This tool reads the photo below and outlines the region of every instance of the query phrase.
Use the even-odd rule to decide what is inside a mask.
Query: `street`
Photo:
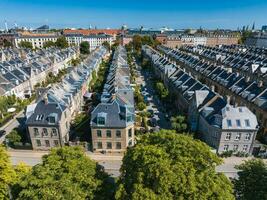
[[[112,176],[114,177],[118,177],[120,173],[119,172],[120,167],[122,163],[122,155],[111,155],[97,154],[90,152],[86,152],[86,156],[87,155],[93,160],[97,162],[104,167],[106,172]],[[47,155],[50,151],[42,151],[22,150],[9,150],[8,152],[10,156],[11,161],[13,165],[17,165],[18,163],[23,162],[28,165],[31,166],[41,163],[41,159],[43,155]]]
[[[119,168],[121,167],[123,155],[111,155],[97,154],[90,152],[85,153],[93,160],[97,162],[104,167],[106,172],[112,176],[117,178],[120,174]],[[49,153],[48,151],[43,151],[21,150],[9,150],[8,153],[9,153],[12,164],[15,165],[21,162],[23,162],[30,166],[33,166],[37,164],[41,163],[41,157]],[[225,158],[223,159],[224,163],[216,168],[216,171],[224,173],[227,177],[235,178],[237,175],[238,170],[234,168],[236,167],[235,166],[240,164],[246,160],[248,160],[252,158],[252,157],[245,158],[237,157],[228,157],[230,158]]]
[[[153,114],[151,118],[153,118],[157,120],[157,126],[161,129],[169,129],[171,128],[171,124],[169,120],[167,120],[166,115],[166,114],[163,109],[163,106],[161,102],[157,96],[153,87],[153,82],[152,84],[151,77],[154,75],[150,72],[143,70],[141,70],[141,67],[137,64],[136,63],[137,69],[137,79],[136,81],[138,85],[142,85],[142,94],[148,103],[149,103],[147,107],[147,111],[149,111],[153,112]]]

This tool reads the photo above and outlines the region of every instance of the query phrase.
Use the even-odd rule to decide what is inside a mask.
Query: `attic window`
[[[97,124],[100,125],[105,125],[105,117],[98,117],[97,120]]]
[[[241,127],[241,123],[239,119],[237,119],[236,122],[237,127]]]
[[[227,122],[228,127],[232,127],[232,121],[228,119]]]
[[[250,127],[250,122],[247,118],[245,121],[245,123],[246,127]]]
[[[242,108],[239,108],[239,112],[243,112]]]

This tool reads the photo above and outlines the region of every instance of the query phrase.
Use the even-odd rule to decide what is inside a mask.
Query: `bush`
[[[233,151],[231,149],[230,151],[226,151],[220,154],[221,157],[226,157],[224,158],[228,157],[231,157],[233,155]]]
[[[142,102],[138,103],[137,107],[139,111],[143,111],[146,107],[146,104]]]
[[[21,137],[16,130],[12,130],[6,137],[7,140],[8,138],[8,142],[11,146],[15,146],[14,145],[21,142]]]

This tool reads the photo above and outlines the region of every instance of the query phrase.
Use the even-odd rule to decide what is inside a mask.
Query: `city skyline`
[[[223,28],[232,29],[242,28],[243,25],[252,25],[255,21],[256,28],[260,28],[265,22],[264,12],[267,8],[267,2],[263,0],[254,0],[256,1],[245,0],[214,2],[210,0],[200,1],[195,0],[188,2],[169,0],[164,3],[150,0],[142,1],[138,0],[133,3],[128,1],[123,2],[118,0],[112,1],[113,2],[104,0],[100,2],[102,3],[82,0],[75,1],[75,4],[69,0],[61,1],[43,0],[38,2],[31,0],[22,1],[18,0],[9,1],[3,0],[0,4],[1,13],[0,14],[0,29],[3,29],[6,20],[9,27],[13,27],[16,22],[20,27],[25,26],[35,28],[46,23],[52,28],[78,27],[87,28],[91,25],[98,28],[117,28],[125,24],[130,28],[143,26],[149,28],[159,28],[165,26],[178,29],[187,28],[197,28],[201,27],[209,29]]]

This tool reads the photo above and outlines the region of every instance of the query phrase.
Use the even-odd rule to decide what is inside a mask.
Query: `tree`
[[[34,49],[33,48],[32,43],[31,43],[27,41],[22,41],[19,43],[19,47],[24,48]]]
[[[143,102],[141,102],[137,104],[137,107],[139,111],[142,111],[146,108],[146,104]]]
[[[80,43],[80,50],[81,54],[89,54],[90,52],[90,46],[88,42],[86,41],[84,41]]]
[[[183,132],[187,130],[187,124],[184,116],[178,115],[180,116],[172,117],[171,120],[171,124],[172,128],[178,132]]]
[[[5,48],[9,47],[13,47],[13,46],[12,42],[6,39],[3,40],[3,45]]]
[[[195,140],[188,136],[180,134],[177,134],[173,131],[162,130],[156,133],[147,134],[142,136],[134,147],[128,149],[123,159],[123,163],[121,169],[121,175],[118,182],[118,189],[115,196],[117,200],[157,199],[171,200],[176,199],[196,199],[229,200],[234,199],[231,182],[223,174],[215,172],[215,167],[221,163],[221,161],[216,154],[212,153],[207,145],[199,140]]]
[[[139,35],[134,35],[133,38],[133,42],[132,40],[133,47],[137,52],[141,51],[142,43],[142,37]]]
[[[157,82],[156,85],[156,89],[161,99],[162,99],[166,98],[169,94],[169,92],[167,88],[165,88],[164,84],[160,82]]]
[[[46,48],[54,47],[55,45],[56,44],[52,41],[46,41],[45,43],[44,41],[43,47]]]
[[[17,193],[18,199],[44,199],[48,200],[67,199],[75,199],[79,200],[86,199],[110,199],[110,196],[105,195],[111,195],[112,189],[110,188],[104,188],[110,185],[107,174],[103,172],[103,168],[98,165],[88,157],[85,154],[81,147],[64,147],[54,149],[47,155],[43,156],[42,160],[42,164],[39,164],[33,167],[30,173],[21,179],[18,184]]]
[[[239,170],[238,175],[239,178],[234,180],[234,183],[235,191],[237,199],[242,200],[267,200],[267,166],[262,160],[258,159],[252,159],[236,167]]]
[[[15,177],[15,173],[14,169],[13,169],[8,156],[4,147],[0,145],[0,199],[6,200],[10,199],[9,194],[9,189],[10,187],[13,183]]]
[[[56,47],[63,49],[68,47],[68,43],[65,37],[63,36],[61,37],[59,37],[56,41],[55,43]]]
[[[21,137],[16,130],[12,130],[6,137],[6,140],[7,138],[9,143],[12,147],[15,143],[21,142]]]
[[[105,41],[101,44],[109,51],[110,51],[110,47],[111,49],[109,42]]]

